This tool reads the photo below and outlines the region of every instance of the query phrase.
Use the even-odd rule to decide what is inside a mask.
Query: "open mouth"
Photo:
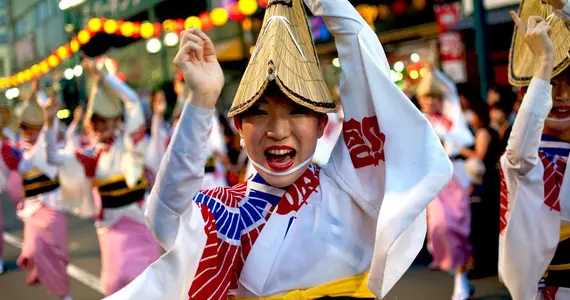
[[[556,106],[558,107],[553,107],[550,112],[549,117],[555,118],[558,119],[562,119],[569,118],[570,116],[570,106]]]
[[[296,151],[293,147],[286,146],[280,145],[282,146],[271,146],[267,148],[264,152],[267,164],[270,168],[276,171],[284,171],[292,167],[294,163],[294,160],[296,155]]]

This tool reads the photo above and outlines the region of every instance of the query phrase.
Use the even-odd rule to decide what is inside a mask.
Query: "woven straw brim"
[[[120,117],[122,113],[121,100],[106,86],[99,81],[99,83],[95,84],[93,88],[94,88],[90,97],[89,102],[87,115],[87,119],[89,119],[94,115],[106,119],[112,119]]]
[[[570,64],[569,52],[570,48],[570,31],[564,21],[556,15],[551,16],[553,9],[550,5],[544,4],[539,0],[522,0],[519,10],[519,15],[524,24],[526,25],[530,16],[540,16],[548,20],[551,27],[551,37],[555,51],[554,68],[552,78],[563,72]],[[509,82],[514,86],[527,86],[531,81],[537,59],[525,43],[524,38],[515,26],[509,56]]]
[[[336,105],[323,78],[302,2],[298,0],[273,0],[268,4],[264,20],[256,46],[257,52],[255,52],[250,60],[237,91],[228,115],[230,117],[240,114],[248,109],[262,96],[270,82],[274,81],[282,92],[293,101],[316,112],[325,113],[336,111]],[[281,19],[274,19],[268,24],[268,20],[273,16],[283,16],[288,22]]]
[[[36,101],[35,97],[32,97],[32,99],[27,101],[22,111],[20,118],[20,123],[31,127],[42,127],[44,122],[43,115],[43,111],[40,105]]]

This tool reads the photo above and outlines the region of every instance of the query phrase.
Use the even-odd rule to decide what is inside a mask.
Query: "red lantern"
[[[394,15],[399,16],[405,13],[407,9],[407,3],[406,1],[398,0],[400,1],[393,2],[391,6],[392,12],[393,10]]]
[[[178,19],[176,22],[177,26],[176,24],[176,33],[179,34],[180,34],[180,32],[184,30],[184,24],[185,20],[181,19]]]
[[[234,2],[229,5],[228,10],[229,18],[234,21],[239,21],[243,19],[244,17],[244,16],[241,12],[238,5],[238,2]]]
[[[268,4],[268,0],[258,0],[258,4],[263,8],[265,9],[266,8]]]
[[[202,30],[206,31],[210,30],[213,26],[210,15],[208,12],[203,12],[198,16],[202,24]]]
[[[134,22],[133,25],[133,38],[140,38],[140,32],[141,22]]]
[[[160,23],[155,23],[154,26],[154,36],[158,38],[159,37],[161,36],[162,32],[162,24]]]

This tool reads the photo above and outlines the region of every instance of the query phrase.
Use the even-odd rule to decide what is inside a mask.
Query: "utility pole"
[[[489,49],[487,35],[487,17],[486,10],[484,6],[483,0],[473,0],[473,6],[474,8],[473,17],[475,33],[475,44],[477,56],[477,61],[479,73],[480,91],[482,99],[485,101],[491,78],[491,69],[489,55]]]

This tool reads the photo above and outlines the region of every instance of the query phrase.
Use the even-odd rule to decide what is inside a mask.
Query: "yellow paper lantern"
[[[82,30],[78,33],[77,38],[81,46],[82,45],[88,43],[91,37],[90,33],[86,30]]]
[[[36,64],[31,67],[32,71],[32,73],[35,77],[36,76],[40,75],[41,71],[39,64]]]
[[[222,26],[227,23],[228,17],[228,13],[226,9],[222,8],[216,8],[212,10],[210,14],[212,22],[215,26]]]
[[[54,55],[50,55],[48,58],[48,64],[50,68],[55,68],[59,63],[59,59]]]
[[[80,46],[78,41],[76,40],[78,39],[72,39],[70,43],[70,48],[72,52],[73,53],[77,52],[79,50]]]
[[[103,26],[105,33],[110,34],[114,34],[118,30],[118,26],[117,21],[113,20],[106,20]]]
[[[191,27],[202,29],[202,24],[200,19],[199,18],[195,16],[191,16],[186,19],[184,24],[184,28],[187,29]]]
[[[140,28],[140,33],[141,37],[147,39],[153,37],[154,33],[154,26],[152,23],[148,22],[143,22]]]
[[[253,14],[257,11],[258,5],[256,0],[239,0],[238,6],[240,10],[244,15],[249,16]]]
[[[49,70],[49,66],[46,60],[43,61],[39,64],[40,70],[41,73],[44,74],[48,72]]]
[[[134,31],[134,25],[132,22],[126,21],[128,22],[124,22],[121,26],[121,34],[126,37],[130,37],[133,35]]]
[[[62,46],[57,49],[57,55],[61,60],[68,58],[70,54],[69,53],[68,48],[66,46]]]
[[[25,81],[27,81],[31,80],[33,76],[32,73],[31,69],[28,69],[24,71],[24,75]]]
[[[96,33],[96,32],[100,32],[102,27],[102,23],[101,19],[97,18],[94,18],[88,21],[87,27],[90,31]]]
[[[17,82],[19,83],[23,83],[25,81],[24,74],[23,72],[19,72],[17,75]]]
[[[175,20],[167,19],[169,20],[165,20],[162,25],[164,30],[168,32],[175,32],[176,30],[177,24]]]

